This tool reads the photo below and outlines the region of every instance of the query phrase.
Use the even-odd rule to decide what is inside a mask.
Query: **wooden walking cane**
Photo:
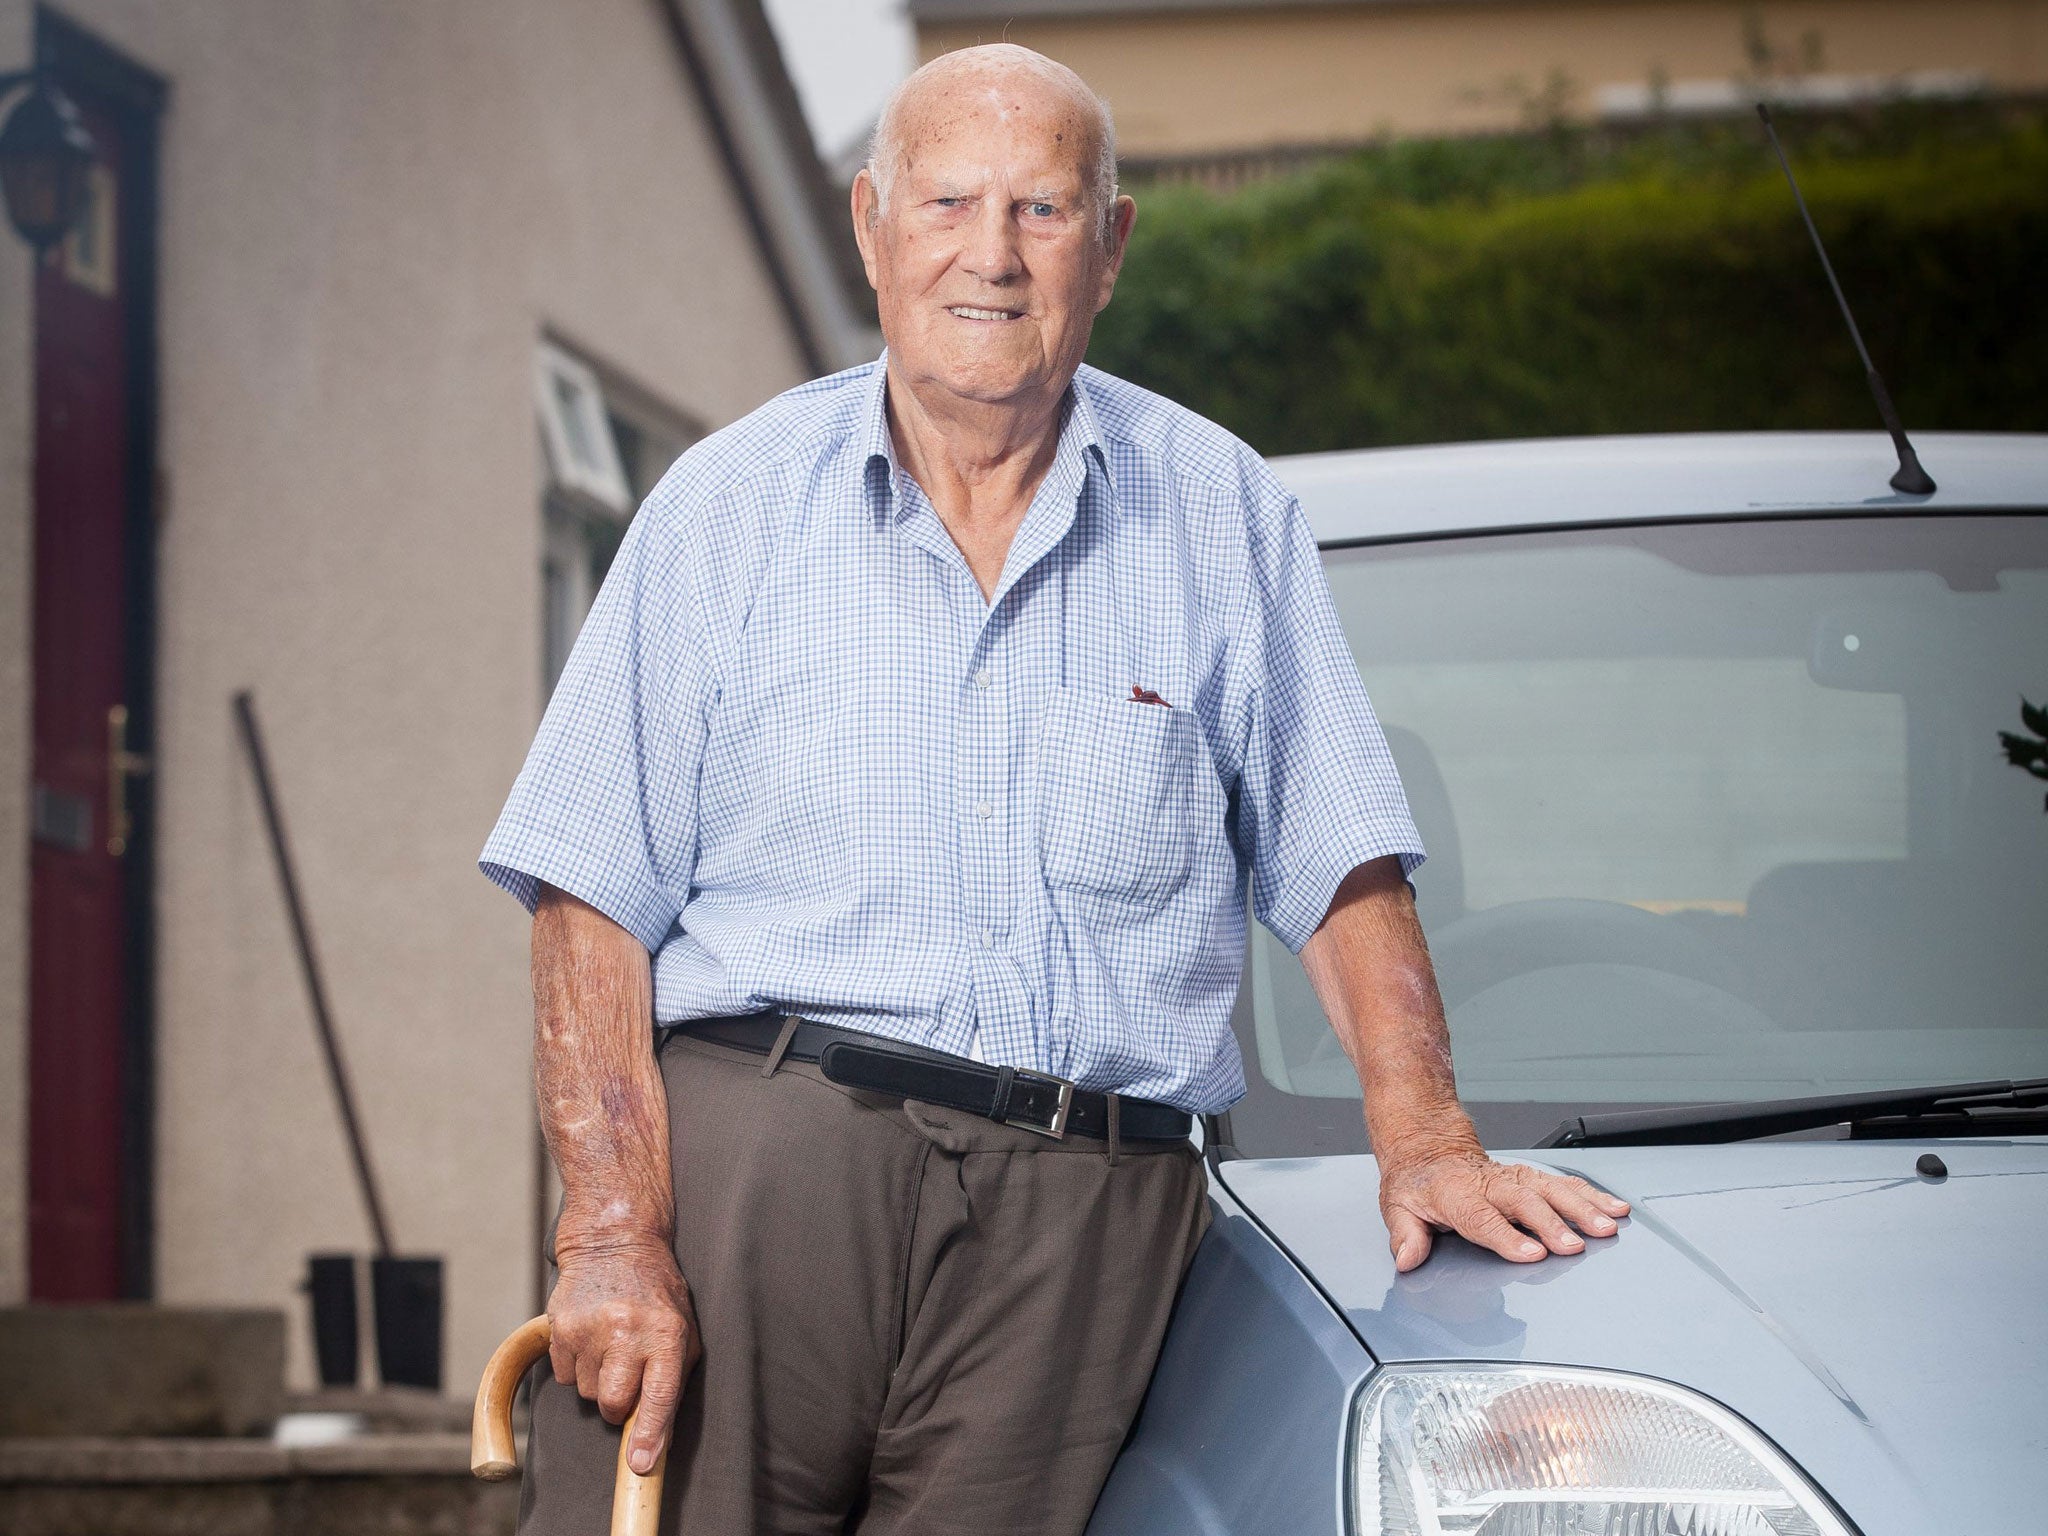
[[[549,1350],[551,1334],[548,1318],[540,1315],[520,1327],[499,1346],[487,1364],[477,1393],[472,1426],[472,1473],[483,1480],[498,1481],[514,1478],[519,1471],[511,1421],[512,1403],[522,1377]],[[638,1411],[637,1406],[624,1423],[618,1458],[610,1536],[657,1536],[664,1465],[660,1458],[647,1476],[634,1472],[627,1459]]]

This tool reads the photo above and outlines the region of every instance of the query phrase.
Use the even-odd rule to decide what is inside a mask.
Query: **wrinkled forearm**
[[[534,919],[532,975],[535,1004],[535,1080],[543,1135],[564,1183],[564,1201],[555,1243],[556,1260],[656,1243],[666,1251],[673,1235],[673,1204],[665,1092],[652,1049],[652,988],[648,954],[633,935],[576,898],[546,887]]]
[[[1411,893],[1394,858],[1386,858],[1356,868],[1341,885],[1324,920],[1300,953],[1303,964],[1339,1039],[1359,1076],[1372,1145],[1384,1162],[1390,1155],[1478,1145],[1469,1119],[1458,1102],[1444,1010]]]

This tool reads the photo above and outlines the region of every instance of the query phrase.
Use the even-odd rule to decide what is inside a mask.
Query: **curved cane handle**
[[[493,1352],[478,1387],[472,1422],[472,1472],[487,1481],[509,1480],[518,1474],[517,1456],[511,1424],[512,1405],[520,1381],[549,1347],[551,1335],[548,1319],[541,1315],[522,1325]]]
[[[519,1382],[550,1346],[551,1332],[548,1319],[541,1315],[517,1328],[492,1354],[479,1385],[472,1422],[472,1471],[477,1477],[495,1482],[517,1476],[518,1467],[510,1413]],[[651,1474],[643,1476],[632,1471],[627,1453],[637,1418],[637,1406],[623,1427],[617,1464],[611,1536],[657,1536],[665,1460],[658,1460]]]

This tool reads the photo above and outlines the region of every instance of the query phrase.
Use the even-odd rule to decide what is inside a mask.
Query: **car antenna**
[[[1899,466],[1889,482],[1894,489],[1905,494],[1928,495],[1938,488],[1924,469],[1909,441],[1883,380],[1871,358],[1778,137],[1767,103],[1758,102],[1755,107],[1770,139],[1866,371],[1867,380],[1882,419],[1898,453]]]

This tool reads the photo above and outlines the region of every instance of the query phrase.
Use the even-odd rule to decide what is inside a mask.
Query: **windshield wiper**
[[[2048,1078],[1758,1101],[1711,1104],[1577,1116],[1566,1120],[1536,1144],[1536,1148],[1727,1143],[1846,1123],[1852,1138],[1935,1136],[1978,1133],[1993,1128],[2023,1134],[2048,1127],[2048,1115],[2005,1117],[1995,1112],[2048,1107]]]

